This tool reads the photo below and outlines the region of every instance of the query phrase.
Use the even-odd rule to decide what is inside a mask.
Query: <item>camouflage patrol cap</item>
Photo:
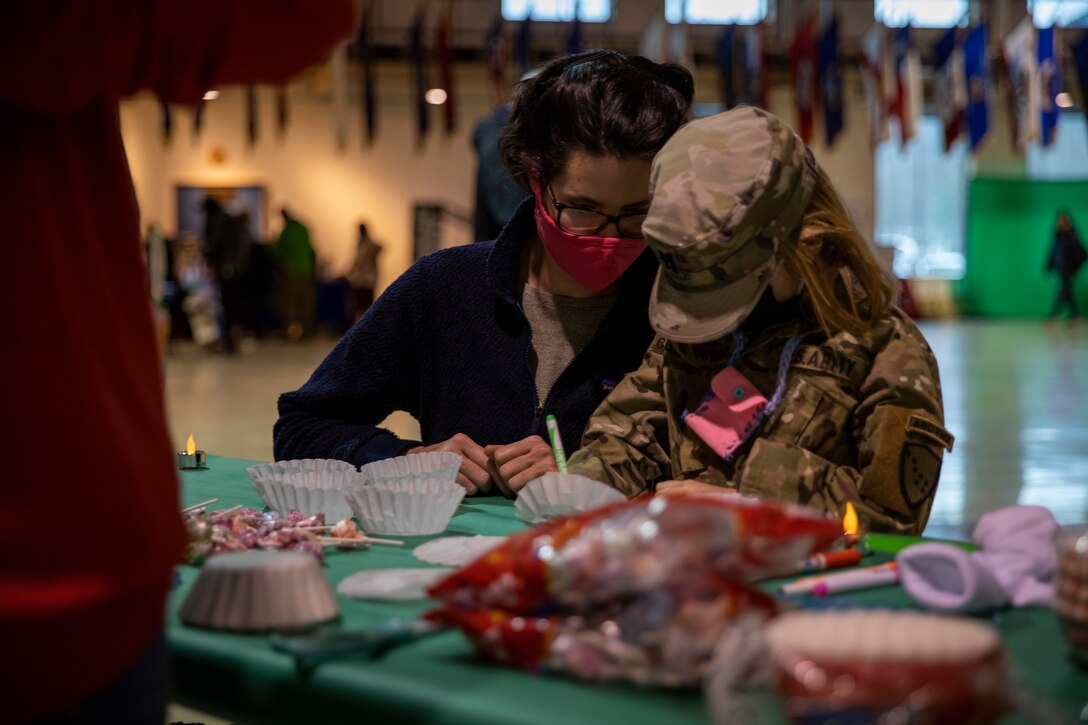
[[[653,161],[651,179],[652,202],[643,226],[644,237],[661,263],[651,296],[648,319],[659,334],[676,342],[697,343],[716,339],[735,329],[751,313],[775,271],[777,247],[796,230],[810,201],[815,182],[815,162],[808,148],[784,122],[759,108],[741,107],[688,123],[667,142]]]

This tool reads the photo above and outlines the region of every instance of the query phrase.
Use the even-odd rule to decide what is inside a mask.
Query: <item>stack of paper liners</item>
[[[406,480],[436,480],[455,481],[462,461],[461,456],[455,453],[435,451],[397,457],[374,462],[361,467],[360,474],[364,481],[371,483],[383,481]]]
[[[1054,608],[1060,618],[1065,636],[1074,658],[1088,666],[1088,525],[1064,527],[1057,536],[1057,562],[1058,572]]]
[[[992,626],[973,619],[907,611],[849,610],[787,612],[769,624],[767,638],[778,675],[778,682],[788,717],[799,723],[815,716],[845,722],[890,722],[893,712],[902,712],[904,723],[993,723],[1007,713],[1010,707],[1005,695],[1007,662],[998,633]]]
[[[420,480],[403,479],[399,480],[379,480],[347,492],[347,502],[358,519],[361,527],[366,533],[404,535],[408,536],[437,534],[444,531],[465,494],[465,489],[458,484],[447,480],[424,479]]]
[[[555,517],[594,509],[607,504],[625,500],[625,496],[615,489],[587,477],[568,473],[548,473],[528,483],[518,494],[515,504],[516,515],[520,520],[534,524],[540,523]]]
[[[314,557],[306,553],[285,551],[249,551],[212,556],[202,569],[179,611],[180,620],[188,625],[224,630],[253,632],[303,629],[337,618],[339,613],[337,604],[321,566]]]
[[[301,471],[283,473],[253,479],[254,487],[268,505],[283,516],[294,510],[307,515],[323,514],[327,522],[333,522],[349,517],[351,512],[344,495],[349,491],[363,485],[360,476],[353,468],[349,470]]]

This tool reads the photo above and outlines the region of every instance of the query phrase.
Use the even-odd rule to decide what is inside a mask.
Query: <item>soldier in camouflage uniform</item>
[[[651,298],[650,318],[658,335],[638,369],[623,380],[593,415],[568,470],[606,482],[629,495],[651,490],[670,493],[732,491],[818,507],[842,517],[846,502],[853,502],[867,530],[919,534],[925,527],[936,488],[944,450],[952,450],[953,437],[945,430],[937,363],[923,336],[906,315],[890,304],[895,286],[851,221],[840,199],[802,141],[778,119],[759,109],[740,108],[689,123],[668,142],[654,161],[651,182],[653,197],[643,234],[662,264]]]

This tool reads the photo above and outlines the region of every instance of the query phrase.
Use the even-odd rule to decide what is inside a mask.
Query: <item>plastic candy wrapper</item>
[[[717,642],[736,617],[748,613],[767,616],[775,612],[774,602],[746,582],[791,571],[797,562],[841,536],[841,525],[812,510],[745,499],[694,496],[638,499],[555,520],[509,538],[505,543],[432,586],[428,592],[445,606],[428,614],[432,620],[460,627],[484,655],[515,666],[567,672],[584,679],[625,679],[644,684],[680,686],[697,685]]]
[[[305,527],[324,525],[324,517],[320,514],[307,516],[295,511],[286,516],[245,507],[235,508],[189,515],[184,518],[190,538],[184,557],[185,564],[200,565],[212,554],[260,549],[265,550],[291,550],[307,552],[315,556],[319,561],[323,560],[323,547]]]

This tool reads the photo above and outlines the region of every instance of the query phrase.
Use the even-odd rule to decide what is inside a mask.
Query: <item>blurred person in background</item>
[[[313,327],[315,304],[315,277],[316,259],[311,243],[309,229],[282,207],[281,214],[285,224],[274,246],[282,270],[281,287],[284,321],[287,338],[292,341],[299,341]]]
[[[281,395],[274,433],[275,458],[337,458],[358,464],[433,450],[455,451],[464,459],[457,479],[470,493],[514,491],[554,462],[545,434],[545,415],[555,414],[564,440],[577,441],[591,412],[623,375],[638,364],[652,336],[646,311],[656,265],[640,233],[647,206],[651,158],[687,118],[693,93],[693,78],[684,68],[611,51],[590,51],[557,59],[516,88],[500,146],[509,174],[530,193],[495,240],[441,250],[420,259],[387,289],[299,390]],[[422,441],[403,440],[379,425],[390,412],[405,410],[420,420]]]
[[[0,641],[5,649],[0,695],[5,722],[74,723],[163,723],[168,693],[168,648],[163,634],[166,594],[187,538],[179,514],[178,480],[164,412],[161,371],[141,250],[138,210],[119,126],[118,99],[146,88],[167,101],[196,104],[208,88],[239,83],[276,82],[320,59],[340,39],[351,36],[356,15],[351,1],[151,0],[9,0],[0,6],[0,197],[10,239],[0,283],[0,308],[9,311],[7,333],[19,346],[5,355],[3,441],[16,467],[5,476],[0,507]],[[87,522],[86,535],[42,536],[44,521]],[[58,470],[57,457],[79,449],[80,468]]]
[[[354,320],[358,320],[369,308],[374,300],[374,295],[378,282],[378,258],[382,251],[382,246],[374,241],[370,236],[366,224],[360,223],[358,227],[359,237],[355,260],[347,277],[354,299]]]
[[[1059,278],[1059,288],[1049,316],[1056,319],[1064,308],[1068,308],[1070,322],[1078,316],[1074,287],[1074,277],[1088,259],[1088,253],[1081,242],[1068,212],[1063,210],[1058,213],[1053,242],[1048,259],[1047,270],[1056,273]]]
[[[178,239],[177,248],[174,256],[175,262],[174,273],[182,296],[180,304],[189,326],[191,337],[196,344],[209,351],[214,351],[222,338],[222,331],[219,322],[222,313],[218,291],[214,276],[206,261],[198,239],[192,232],[182,232]]]
[[[209,196],[202,201],[205,217],[204,246],[206,257],[217,287],[220,304],[220,316],[217,321],[220,327],[221,350],[229,355],[234,353],[237,340],[242,337],[248,294],[248,276],[252,242],[245,219],[228,213],[218,201]]]

